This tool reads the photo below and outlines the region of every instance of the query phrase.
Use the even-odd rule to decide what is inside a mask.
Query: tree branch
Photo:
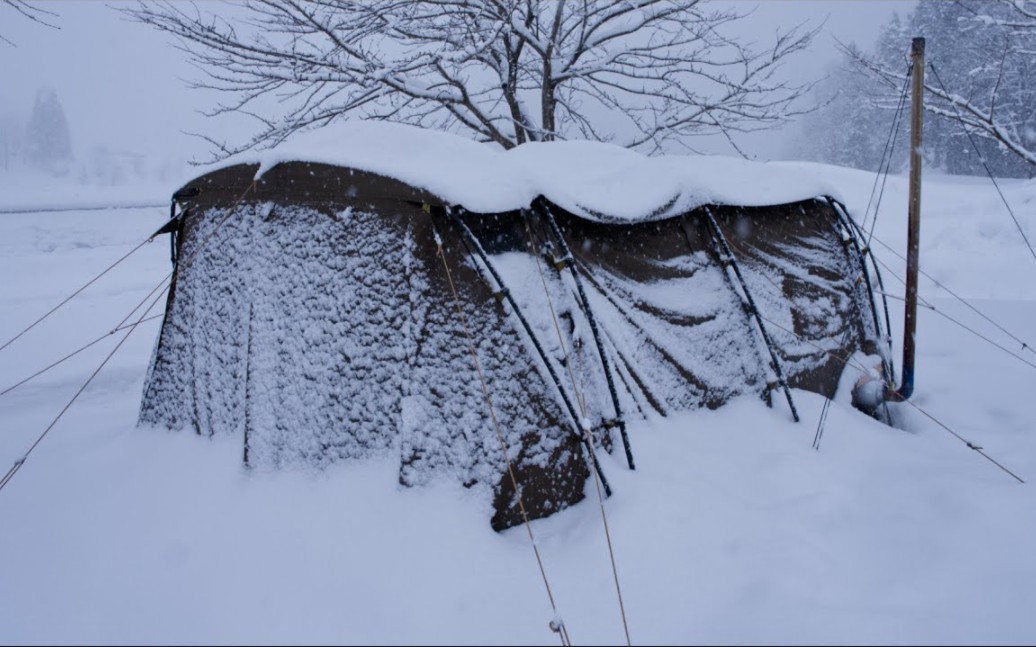
[[[233,7],[239,18],[222,17],[225,6],[153,0],[121,9],[127,15],[172,36],[202,74],[193,84],[228,96],[209,111],[215,116],[243,112],[262,117],[260,129],[245,147],[267,146],[298,130],[345,119],[384,119],[465,132],[507,148],[532,140],[574,137],[606,139],[657,150],[664,141],[713,132],[731,133],[772,126],[810,108],[803,99],[809,84],[796,86],[777,80],[782,63],[805,48],[817,33],[802,26],[776,36],[770,47],[759,51],[725,33],[743,15],[732,11],[704,12],[702,0],[625,0],[616,3],[579,0],[254,0]],[[221,145],[216,154],[238,148]]]

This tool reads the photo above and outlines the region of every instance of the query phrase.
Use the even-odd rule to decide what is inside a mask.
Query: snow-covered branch
[[[758,49],[731,36],[728,28],[744,16],[726,7],[712,11],[707,0],[626,0],[617,3],[551,0],[252,0],[242,5],[220,6],[155,0],[122,9],[130,16],[173,36],[202,74],[193,84],[227,95],[209,114],[245,113],[255,116],[260,127],[249,141],[220,148],[218,156],[279,141],[292,132],[347,117],[385,119],[465,132],[507,148],[529,141],[585,137],[656,149],[668,141],[705,133],[747,131],[776,125],[809,108],[803,98],[809,86],[789,84],[778,79],[782,63],[806,47],[817,32],[804,26],[776,35],[772,43]]]
[[[1036,136],[1033,107],[1032,72],[1036,67],[1036,3],[1031,0],[998,0],[986,3],[959,0],[944,11],[946,21],[967,37],[954,48],[952,35],[935,31],[930,39],[935,49],[925,72],[926,111],[954,129],[962,139],[985,140],[985,146],[1005,152],[1036,168]],[[890,107],[897,102],[891,91],[901,88],[906,77],[904,71],[875,56],[866,56],[855,48],[842,46],[842,50],[853,65],[889,88],[889,96],[877,103]],[[971,142],[961,141],[969,150]],[[909,44],[904,37],[903,50]],[[988,149],[979,155],[990,154]]]

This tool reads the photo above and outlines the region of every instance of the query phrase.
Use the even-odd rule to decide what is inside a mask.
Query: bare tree
[[[955,27],[970,40],[969,57],[955,47],[937,69],[934,64],[925,77],[926,112],[962,126],[974,136],[995,143],[1032,166],[1036,166],[1036,88],[1032,85],[1036,77],[1036,0],[1000,0],[982,2],[957,0],[960,15]],[[853,47],[844,47],[844,51],[857,66],[895,90],[906,80],[902,70],[889,68]],[[949,74],[941,67],[953,65],[952,59],[969,63],[957,73]]]
[[[58,27],[50,20],[57,17],[55,13],[43,8],[37,4],[31,4],[26,0],[0,0],[0,7],[5,7],[12,9],[23,17],[51,28],[58,29]],[[0,40],[10,45],[14,45],[13,41],[0,34]]]
[[[809,87],[787,83],[778,75],[783,61],[809,45],[817,30],[803,25],[776,33],[772,43],[758,49],[728,34],[730,25],[745,16],[728,8],[714,9],[704,0],[346,0],[254,0],[241,7],[241,18],[234,20],[214,14],[212,6],[150,1],[125,11],[136,19],[173,35],[205,76],[194,85],[223,92],[228,98],[208,114],[247,113],[260,122],[258,132],[244,144],[233,146],[207,138],[224,154],[281,141],[291,133],[348,117],[389,120],[465,132],[508,149],[525,142],[570,138],[602,140],[653,150],[691,135],[742,132],[775,126],[809,108],[800,104]]]

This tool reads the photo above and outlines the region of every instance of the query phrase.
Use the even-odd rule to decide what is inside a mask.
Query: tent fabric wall
[[[589,221],[541,200],[554,216],[574,257],[571,270],[553,265],[560,249],[540,210],[462,215],[526,318],[561,384],[555,384],[511,309],[495,298],[496,286],[437,196],[384,176],[330,165],[295,162],[276,165],[253,184],[255,165],[232,166],[195,179],[178,232],[178,263],[141,408],[140,423],[241,437],[246,462],[252,466],[321,465],[387,455],[398,461],[400,483],[416,486],[443,477],[490,492],[493,528],[502,529],[522,521],[488,409],[492,405],[530,517],[543,517],[583,499],[590,473],[587,453],[578,436],[588,426],[598,452],[612,450],[612,408],[600,359],[569,272],[580,271],[627,417],[717,406],[740,394],[766,394],[768,355],[715,251],[700,209],[680,216],[629,224]],[[833,209],[822,199],[772,207],[711,206],[766,320],[791,385],[833,397],[844,358],[877,334],[841,238]],[[577,421],[561,406],[560,390],[579,406]],[[468,345],[473,343],[489,395],[486,399]],[[444,269],[444,261],[456,286],[462,317]]]

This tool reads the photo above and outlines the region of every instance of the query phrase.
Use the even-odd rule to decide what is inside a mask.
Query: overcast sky
[[[16,45],[0,44],[0,116],[11,114],[26,119],[38,87],[51,87],[57,92],[68,116],[74,149],[81,155],[100,142],[112,148],[137,152],[206,157],[206,145],[180,131],[206,131],[206,122],[196,112],[207,105],[208,98],[186,88],[183,79],[196,75],[167,37],[143,25],[129,22],[108,3],[97,0],[79,0],[72,2],[46,2],[43,6],[59,15],[52,20],[61,27],[56,31],[24,19],[0,3],[0,32]],[[745,35],[765,43],[778,27],[788,27],[808,19],[813,25],[826,21],[825,30],[808,54],[798,56],[793,73],[802,78],[818,78],[836,57],[834,38],[869,48],[883,24],[893,12],[907,13],[916,0],[763,0],[756,2],[717,0],[722,3],[756,8],[753,16],[744,23]],[[749,152],[763,158],[776,156],[778,145],[774,136],[752,138],[747,144]]]

